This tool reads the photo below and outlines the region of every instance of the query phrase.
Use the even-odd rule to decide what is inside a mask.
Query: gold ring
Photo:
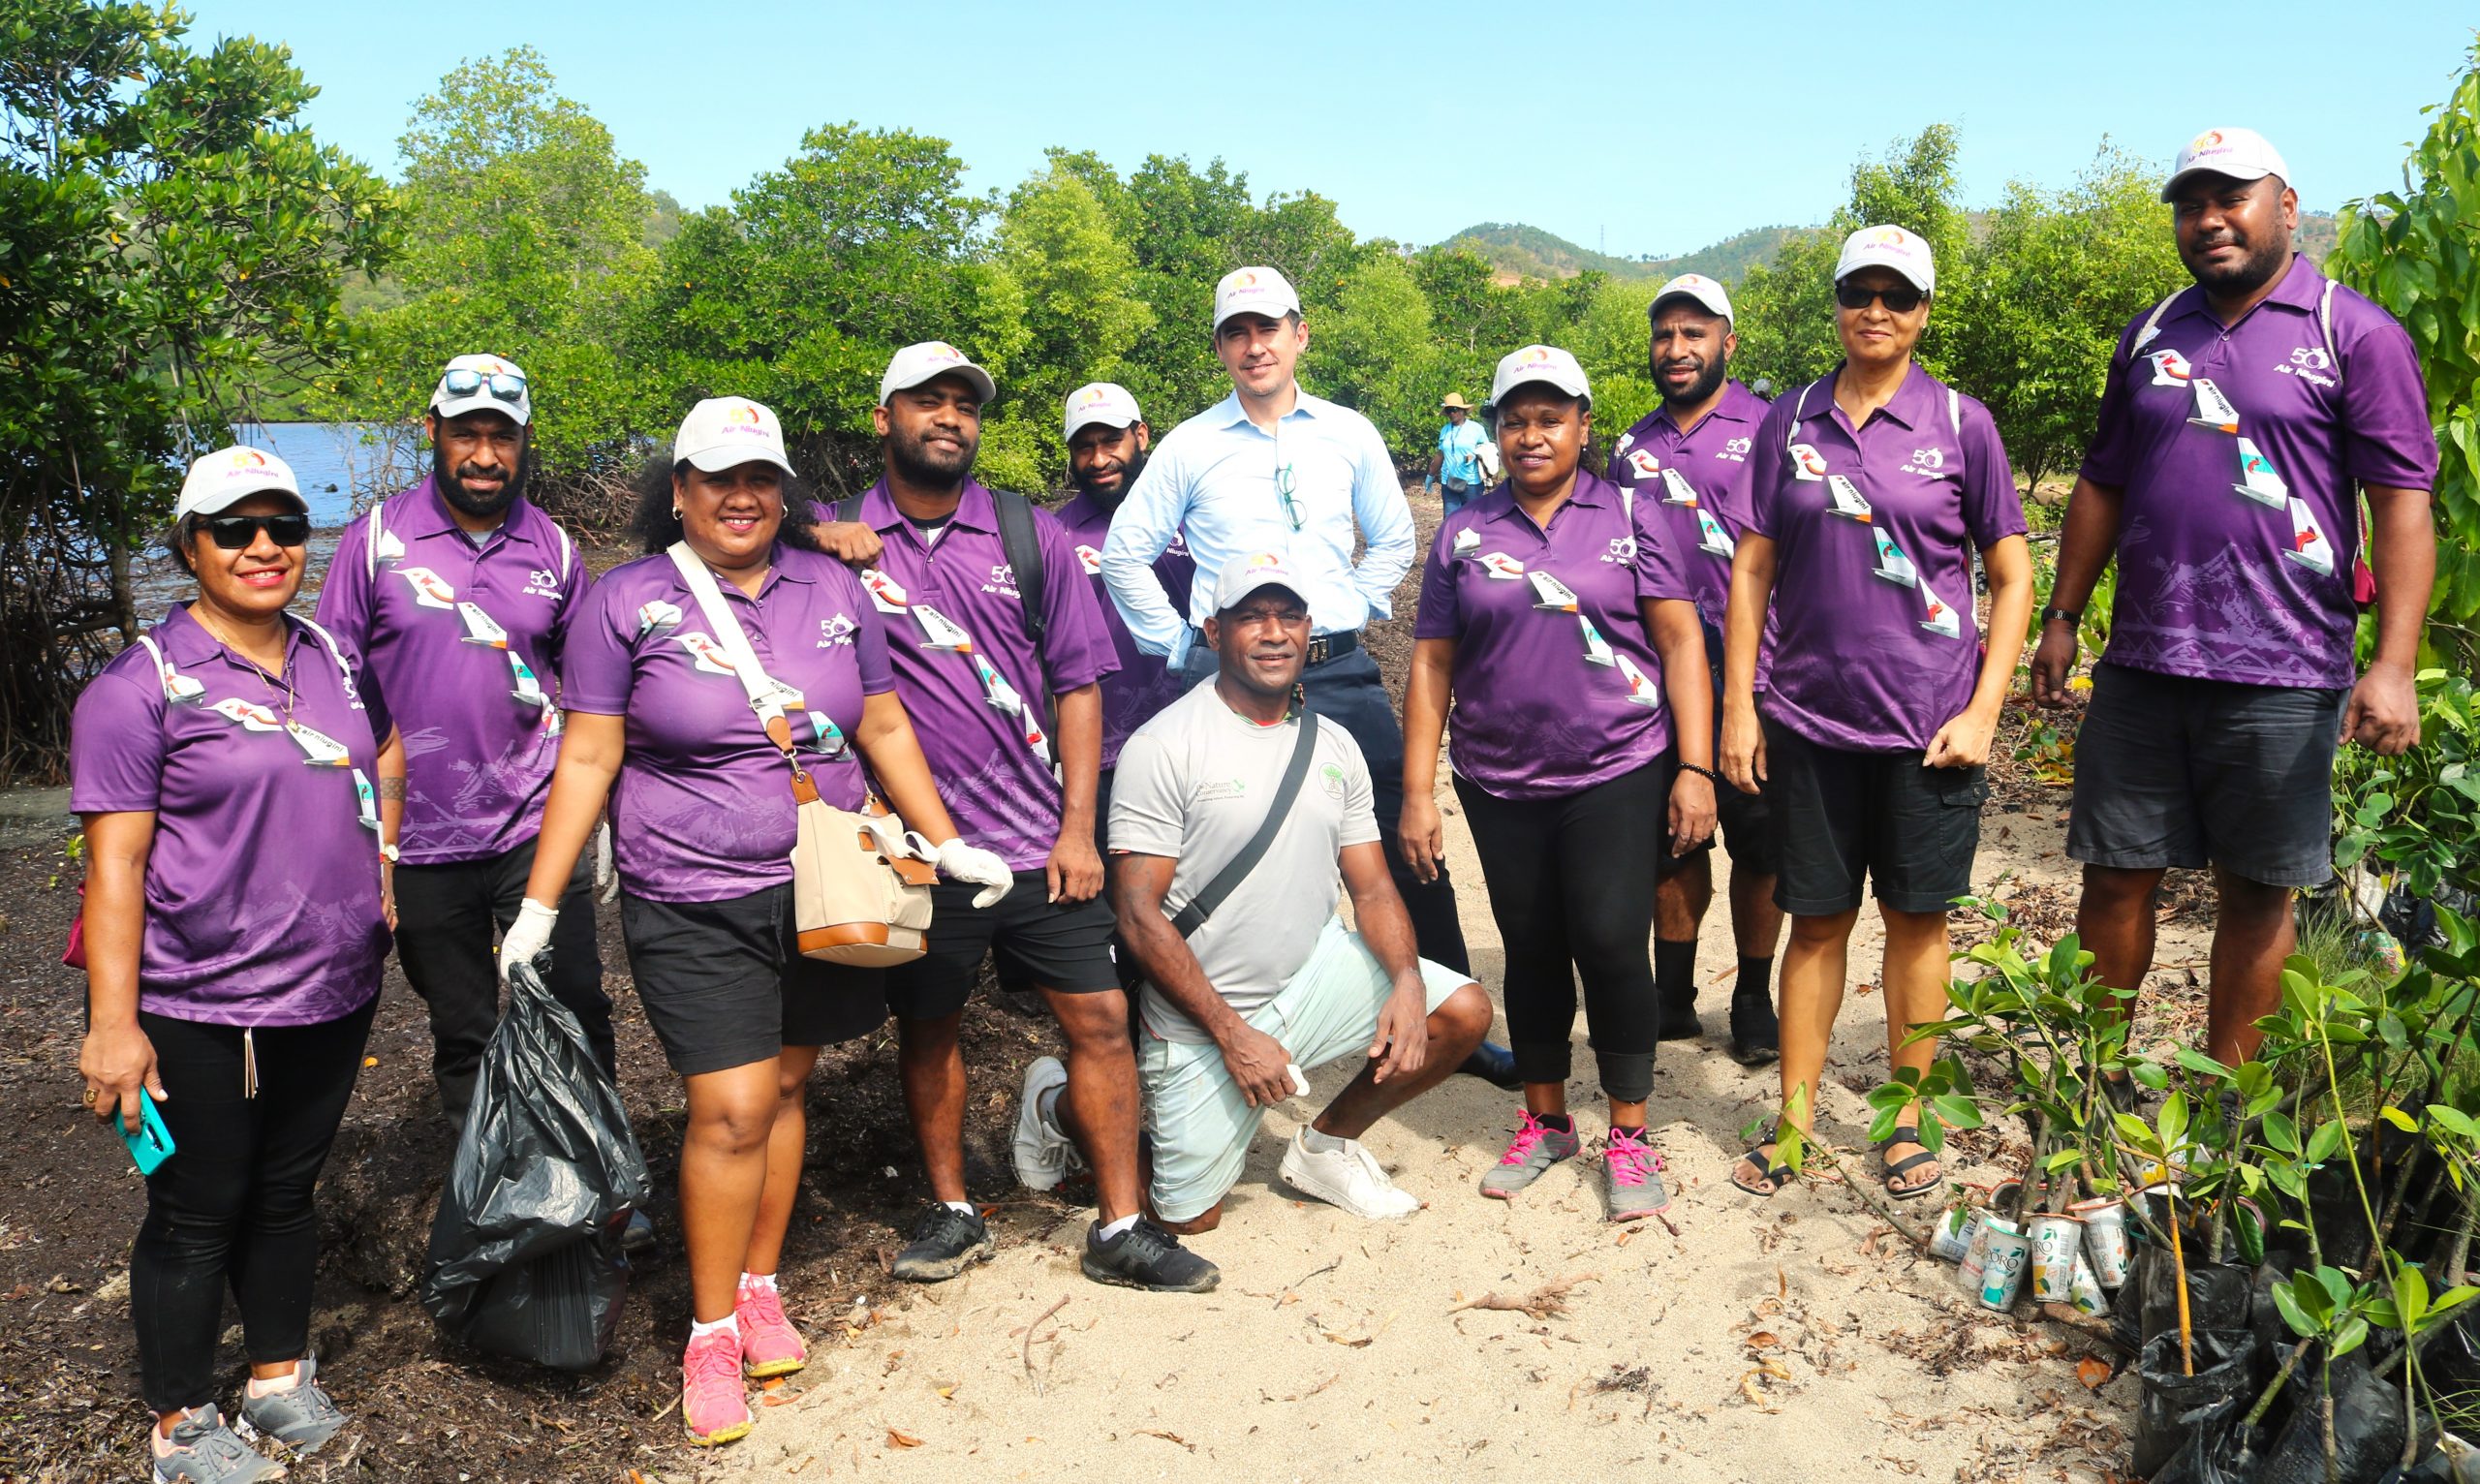
[[[90,1087],[84,1091],[83,1101],[85,1105],[90,1107],[96,1104],[98,1097],[98,1090]]]

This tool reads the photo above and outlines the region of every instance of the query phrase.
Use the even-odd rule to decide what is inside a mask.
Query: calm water
[[[423,456],[424,449],[408,444],[392,451],[398,464],[391,470],[389,446],[379,436],[388,430],[377,424],[279,422],[236,426],[235,441],[272,451],[293,469],[314,522],[303,587],[292,609],[306,616],[311,613],[342,528],[375,496],[393,492],[416,478],[402,460]],[[142,563],[134,585],[140,622],[153,622],[171,604],[194,596],[192,581],[158,554]]]

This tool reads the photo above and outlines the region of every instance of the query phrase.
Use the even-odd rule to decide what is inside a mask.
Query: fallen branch
[[[1285,1298],[1293,1294],[1295,1290],[1312,1279],[1332,1272],[1339,1268],[1343,1259],[1340,1255],[1328,1263],[1306,1274],[1292,1284],[1278,1293],[1275,1300],[1275,1308],[1281,1308]]]
[[[1030,1348],[1037,1330],[1070,1302],[1070,1296],[1064,1295],[1025,1327],[1021,1356],[1024,1369],[1038,1397],[1044,1393],[1043,1380],[1031,1365]]]
[[[2078,1330],[2124,1353],[2128,1353],[2110,1323],[2085,1314],[2065,1304],[2053,1302],[2040,1302],[2037,1307],[2041,1317]]]

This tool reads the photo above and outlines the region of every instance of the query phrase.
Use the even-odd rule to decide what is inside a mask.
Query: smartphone
[[[141,1107],[141,1126],[137,1133],[129,1133],[117,1118],[112,1126],[120,1133],[141,1176],[150,1175],[176,1151],[174,1141],[160,1116],[154,1098],[141,1089],[140,1100]]]

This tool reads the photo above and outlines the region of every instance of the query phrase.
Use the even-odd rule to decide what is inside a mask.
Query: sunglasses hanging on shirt
[[[279,547],[296,547],[305,545],[312,525],[306,513],[282,513],[269,515],[216,515],[203,518],[201,523],[217,548],[229,551],[243,551],[253,544],[262,530]]]

